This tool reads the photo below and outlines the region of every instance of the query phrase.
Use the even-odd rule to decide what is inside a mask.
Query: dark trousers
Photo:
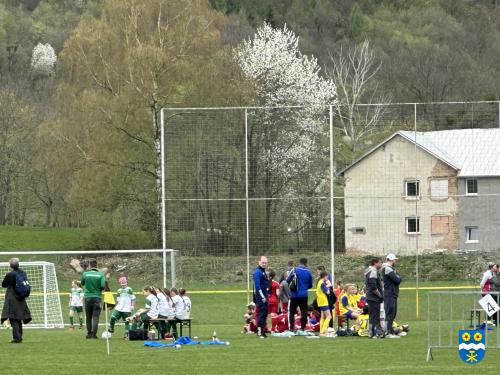
[[[303,297],[301,298],[291,298],[289,304],[289,324],[290,330],[294,330],[295,320],[295,314],[298,306],[300,308],[301,314],[301,329],[304,331],[307,323],[308,297]]]
[[[266,332],[266,328],[268,312],[268,303],[267,298],[265,303],[261,301],[263,300],[258,299],[257,300],[256,304],[257,308],[257,327],[261,329],[260,333],[264,333]]]
[[[380,323],[380,302],[377,302],[368,300],[367,302],[369,309],[369,322],[371,330],[371,335],[374,336],[378,334],[381,330]]]
[[[97,335],[99,320],[101,309],[101,298],[97,297],[86,297],[85,300],[86,323],[87,331],[87,336],[95,336]]]
[[[10,324],[12,328],[12,332],[13,340],[16,341],[22,341],[23,329],[22,324],[22,320],[14,319],[9,319]]]
[[[384,305],[385,315],[386,327],[386,331],[391,334],[394,334],[393,325],[393,323],[396,317],[397,313],[397,297],[393,296],[384,296]]]

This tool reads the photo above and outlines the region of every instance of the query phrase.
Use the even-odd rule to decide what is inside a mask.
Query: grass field
[[[409,321],[411,328],[409,336],[396,340],[370,340],[365,338],[345,337],[330,339],[309,340],[303,337],[258,339],[254,336],[239,334],[246,295],[241,293],[225,294],[193,294],[193,334],[201,339],[210,339],[214,329],[220,338],[231,342],[231,346],[211,347],[184,347],[178,350],[170,348],[160,349],[143,347],[142,342],[128,342],[121,339],[121,327],[117,327],[116,333],[110,341],[112,354],[107,357],[105,340],[86,340],[82,331],[71,332],[63,329],[47,330],[26,330],[24,343],[17,345],[9,344],[11,331],[0,329],[0,350],[2,361],[2,373],[21,371],[26,374],[76,374],[81,373],[128,374],[158,372],[198,374],[242,374],[259,373],[317,374],[375,372],[384,371],[391,374],[452,374],[472,369],[458,358],[457,349],[441,349],[434,352],[434,361],[426,364],[426,329],[425,316],[419,321]],[[494,373],[500,365],[500,358],[495,350],[490,349],[482,363],[474,366],[474,373]],[[408,321],[406,317],[413,315],[413,293],[405,290],[401,297],[400,321]]]

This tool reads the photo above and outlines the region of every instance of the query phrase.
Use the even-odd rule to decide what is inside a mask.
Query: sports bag
[[[133,329],[129,331],[129,340],[132,341],[136,341],[140,340],[141,341],[148,340],[148,330],[142,329]]]

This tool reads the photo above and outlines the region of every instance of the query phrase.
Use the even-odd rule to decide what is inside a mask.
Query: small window
[[[405,196],[410,198],[414,198],[418,197],[420,193],[419,190],[419,181],[417,180],[406,180],[405,183]]]
[[[469,243],[478,243],[479,241],[479,231],[478,227],[466,227],[466,242]]]
[[[478,188],[477,179],[467,179],[466,182],[466,194],[469,195],[477,195],[478,193]]]
[[[435,179],[430,181],[431,193],[431,198],[434,199],[447,199],[448,197],[448,179]]]
[[[433,215],[431,218],[431,234],[435,235],[440,234],[447,234],[449,231],[449,216],[443,215]]]
[[[407,217],[406,220],[406,233],[409,234],[415,234],[420,233],[419,226],[419,217]]]
[[[364,227],[355,227],[354,229],[354,233],[357,234],[365,234],[366,232]]]

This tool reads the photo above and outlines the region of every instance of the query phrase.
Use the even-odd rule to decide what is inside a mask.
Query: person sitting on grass
[[[145,303],[145,307],[138,310],[133,316],[128,318],[128,319],[133,321],[131,329],[134,330],[139,327],[143,327],[148,330],[150,323],[151,319],[156,319],[159,314],[159,302],[156,291],[152,286],[148,286],[143,288],[143,294],[146,298]]]
[[[354,326],[354,331],[357,336],[364,337],[368,337],[370,336],[370,332],[368,328],[369,318],[369,310],[368,305],[364,305],[362,310],[362,314],[358,316],[358,317]]]
[[[246,311],[244,315],[245,325],[244,323],[243,329],[241,333],[246,333],[251,334],[256,332],[257,331],[257,327],[255,319],[255,303],[253,302],[246,306]]]
[[[320,336],[325,336],[327,332],[331,318],[332,318],[329,303],[329,296],[332,291],[332,286],[326,271],[321,271],[319,277],[317,284],[316,290],[317,302],[318,307],[321,312],[320,326],[319,327]]]
[[[84,296],[82,287],[81,283],[77,280],[73,280],[72,282],[70,295],[69,308],[69,317],[70,325],[69,330],[75,330],[74,323],[74,314],[76,313],[78,317],[79,321],[79,329],[82,330],[83,324],[83,296]]]
[[[353,284],[347,284],[345,290],[340,297],[339,307],[340,315],[348,319],[357,319],[361,315],[362,311],[358,306],[358,302],[361,300],[361,296],[358,294],[357,287]]]

